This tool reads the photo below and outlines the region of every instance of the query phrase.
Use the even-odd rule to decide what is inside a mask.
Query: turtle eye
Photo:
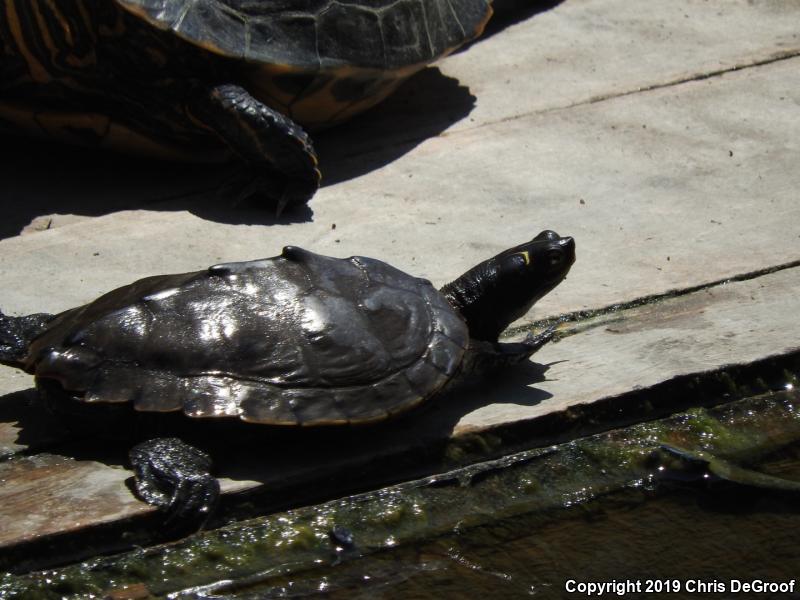
[[[560,265],[563,261],[563,253],[558,250],[551,250],[547,252],[547,258],[548,262],[551,267],[556,267]]]

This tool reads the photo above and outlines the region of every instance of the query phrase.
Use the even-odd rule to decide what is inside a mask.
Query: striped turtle
[[[0,124],[11,130],[37,134],[81,144],[122,149],[153,156],[183,159],[220,159],[232,153],[251,166],[239,189],[240,197],[262,193],[276,201],[279,212],[286,204],[306,202],[316,191],[320,176],[312,143],[302,127],[314,130],[337,124],[380,102],[416,71],[480,34],[491,14],[490,0],[174,0],[0,0]]]
[[[289,245],[277,258],[218,265],[204,271],[146,278],[111,292],[86,305],[55,315],[38,314],[25,317],[0,316],[0,362],[34,373],[39,388],[53,404],[67,397],[90,403],[131,403],[137,411],[180,412],[195,418],[232,417],[259,424],[282,426],[358,425],[384,421],[427,401],[458,375],[497,369],[524,361],[554,335],[552,329],[519,343],[498,343],[499,334],[565,277],[575,258],[573,239],[546,230],[532,240],[484,261],[438,291],[427,280],[415,278],[381,261],[363,257],[329,258]],[[203,454],[173,438],[147,441],[130,452],[141,497],[155,504],[177,506],[180,513],[208,512],[219,490]],[[171,485],[179,491],[166,494]]]

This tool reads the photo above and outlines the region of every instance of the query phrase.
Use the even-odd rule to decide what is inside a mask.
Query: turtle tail
[[[19,317],[8,316],[0,312],[0,363],[19,368],[25,356],[30,342],[42,331],[54,315],[44,313],[40,313]]]

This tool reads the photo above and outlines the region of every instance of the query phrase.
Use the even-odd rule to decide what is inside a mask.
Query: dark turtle
[[[426,280],[412,277],[380,261],[366,257],[329,258],[290,245],[276,258],[222,265],[198,272],[150,277],[112,291],[89,304],[56,315],[0,316],[0,361],[36,375],[38,387],[54,402],[66,396],[93,403],[132,403],[137,411],[181,411],[191,417],[236,417],[254,423],[289,426],[364,424],[387,420],[431,398],[460,373],[489,371],[524,361],[553,336],[553,328],[519,343],[498,343],[499,334],[565,277],[575,257],[573,239],[547,231],[482,263],[438,291]],[[208,458],[173,439],[158,439],[136,447],[131,454],[141,497],[159,505],[177,502],[187,510],[206,510],[213,504],[218,488],[208,473]],[[174,494],[163,493],[164,486],[176,488]]]
[[[289,202],[305,202],[316,191],[320,175],[313,146],[300,125],[314,130],[336,124],[378,103],[421,68],[479,35],[492,12],[489,0],[175,0],[1,0],[0,5],[0,117],[10,128],[78,143],[182,159],[214,159],[231,152],[252,166],[252,173],[240,194],[263,192],[277,200],[279,208]]]

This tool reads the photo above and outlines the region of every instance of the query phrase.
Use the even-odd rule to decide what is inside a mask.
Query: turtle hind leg
[[[0,312],[0,364],[5,364],[10,366],[19,367],[27,352],[28,345],[45,327],[54,315],[44,313],[40,313],[19,317],[8,316]]]
[[[225,186],[230,191],[237,188],[236,199],[241,200],[258,195],[263,195],[275,201],[278,215],[287,206],[306,203],[313,195],[319,186],[320,175],[316,154],[309,138],[302,128],[287,117],[256,99],[240,86],[230,84],[217,86],[193,99],[189,107],[191,114],[204,125],[216,133],[234,152],[248,163],[250,171],[231,185]]]
[[[219,498],[220,490],[219,483],[211,474],[212,461],[206,453],[175,438],[156,438],[138,444],[129,451],[129,458],[135,473],[134,487],[137,494],[141,499],[168,512],[167,522],[180,526],[191,526],[202,527],[214,511]]]

